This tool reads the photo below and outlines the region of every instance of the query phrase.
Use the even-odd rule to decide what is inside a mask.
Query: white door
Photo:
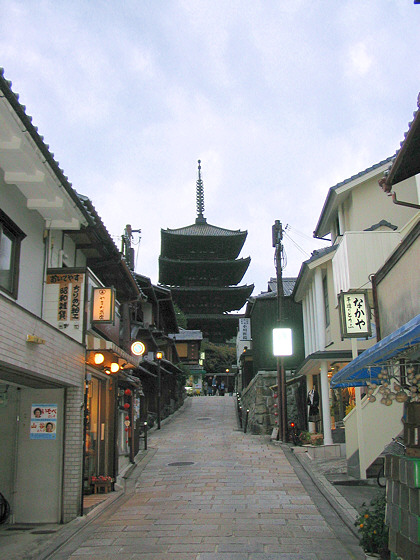
[[[12,515],[15,523],[59,523],[61,519],[63,438],[64,406],[64,389],[38,389],[22,388],[21,392],[20,407],[18,422],[17,457],[15,490]]]

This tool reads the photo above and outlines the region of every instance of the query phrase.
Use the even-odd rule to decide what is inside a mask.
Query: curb
[[[290,451],[301,465],[322,494],[351,532],[359,539],[359,535],[354,524],[359,512],[352,506],[349,503],[341,494],[326,478],[323,474],[314,468],[306,453],[294,453],[291,448]]]

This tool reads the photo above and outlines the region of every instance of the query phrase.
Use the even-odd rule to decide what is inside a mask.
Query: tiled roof
[[[162,233],[165,233],[177,235],[182,235],[189,236],[187,235],[204,236],[239,236],[245,235],[248,233],[246,231],[236,230],[231,230],[215,226],[205,223],[197,223],[184,227],[176,229],[170,229],[162,230]]]
[[[391,156],[372,166],[354,175],[349,178],[342,181],[342,182],[338,183],[329,189],[330,191],[335,190],[346,184],[351,182],[379,168],[388,163],[391,164],[395,156]]]
[[[326,226],[329,218],[329,214],[332,210],[334,206],[336,198],[340,193],[337,193],[338,189],[355,181],[375,171],[388,164],[391,165],[394,155],[344,180],[329,188],[328,192],[314,232],[314,238],[322,238],[327,233]]]
[[[181,329],[180,328],[179,333],[169,334],[168,336],[176,341],[183,341],[194,340],[192,341],[202,340],[203,336],[202,331],[198,330],[189,330]]]
[[[404,139],[400,144],[400,148],[394,156],[392,164],[384,176],[384,181],[379,182],[385,192],[390,192],[393,185],[417,174],[420,172],[420,159],[419,155],[420,151],[420,92],[417,101],[418,110],[414,112],[413,119],[409,125],[409,130],[404,134]]]
[[[292,294],[297,278],[287,277],[282,277],[283,292],[285,296],[289,296]],[[260,295],[264,295],[272,293],[276,295],[277,289],[277,278],[270,278],[268,285],[268,292],[264,292]]]

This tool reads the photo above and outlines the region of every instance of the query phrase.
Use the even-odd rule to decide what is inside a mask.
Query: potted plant
[[[388,528],[385,524],[385,512],[386,500],[385,495],[381,493],[371,500],[370,505],[362,504],[362,511],[355,521],[355,525],[358,529],[360,537],[360,544],[364,551],[367,559],[388,559],[390,554],[388,546]]]

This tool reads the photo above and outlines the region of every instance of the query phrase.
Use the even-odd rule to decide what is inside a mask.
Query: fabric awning
[[[335,375],[331,378],[331,388],[362,386],[367,385],[366,381],[378,382],[378,376],[383,366],[389,364],[392,359],[407,357],[404,354],[415,346],[420,344],[420,314],[410,321],[365,351],[343,368]]]

